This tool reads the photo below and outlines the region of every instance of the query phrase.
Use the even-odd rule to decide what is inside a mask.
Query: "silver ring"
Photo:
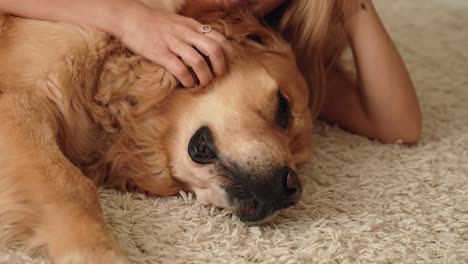
[[[206,34],[212,31],[212,27],[209,25],[205,24],[201,26],[201,32],[204,34]]]

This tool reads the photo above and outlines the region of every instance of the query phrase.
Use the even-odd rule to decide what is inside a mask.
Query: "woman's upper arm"
[[[418,142],[421,134],[421,126],[419,121],[414,119],[415,114],[409,112],[405,120],[398,120],[402,117],[397,117],[393,123],[385,123],[373,121],[366,109],[358,86],[339,73],[335,75],[328,79],[327,90],[327,100],[320,114],[320,118],[326,121],[340,126],[355,133],[377,140],[383,143],[393,143],[400,142],[408,144],[414,144]]]

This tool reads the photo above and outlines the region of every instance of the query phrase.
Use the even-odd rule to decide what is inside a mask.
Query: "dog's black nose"
[[[286,168],[283,168],[283,178],[284,190],[285,194],[289,199],[291,203],[295,204],[300,200],[302,192],[302,186],[299,179],[298,175],[293,170],[288,167],[284,167]]]
[[[217,151],[211,130],[207,127],[201,127],[198,131],[197,130],[190,140],[188,147],[188,153],[191,158],[195,163],[202,164],[209,164],[214,162],[217,158]]]

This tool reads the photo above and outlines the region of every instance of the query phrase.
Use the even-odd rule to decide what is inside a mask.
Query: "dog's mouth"
[[[291,201],[278,204],[274,204],[270,202],[264,202],[253,199],[247,200],[242,200],[238,202],[236,213],[239,217],[241,221],[246,222],[259,222],[269,218],[273,215],[280,210],[285,209],[289,207],[293,206],[297,203]]]
[[[257,201],[255,200],[245,200],[240,202],[238,208],[237,213],[240,218],[241,221],[246,221],[253,222],[261,220],[261,219],[257,220],[258,218],[258,213],[259,205]]]
[[[241,221],[249,221],[254,222],[252,221],[257,221],[257,208],[254,206],[250,207],[252,208],[245,209],[241,209],[239,214],[240,216]]]
[[[296,173],[288,167],[284,167],[278,170],[266,180],[258,180],[259,177],[249,177],[249,173],[232,173],[235,171],[241,171],[223,166],[223,175],[233,175],[229,178],[231,182],[221,187],[226,193],[228,202],[242,221],[247,222],[258,222],[263,221],[273,215],[280,210],[293,206],[299,202],[301,198],[303,189],[299,179]]]

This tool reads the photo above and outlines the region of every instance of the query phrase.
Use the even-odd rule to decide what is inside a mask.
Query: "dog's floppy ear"
[[[174,76],[161,66],[145,60],[138,56],[132,55],[127,56],[123,55],[110,57],[103,66],[103,73],[100,75],[98,88],[94,97],[94,101],[97,105],[95,112],[99,113],[99,120],[104,129],[111,131],[117,129],[128,126],[128,124],[152,111],[172,90],[176,88],[178,83]]]

